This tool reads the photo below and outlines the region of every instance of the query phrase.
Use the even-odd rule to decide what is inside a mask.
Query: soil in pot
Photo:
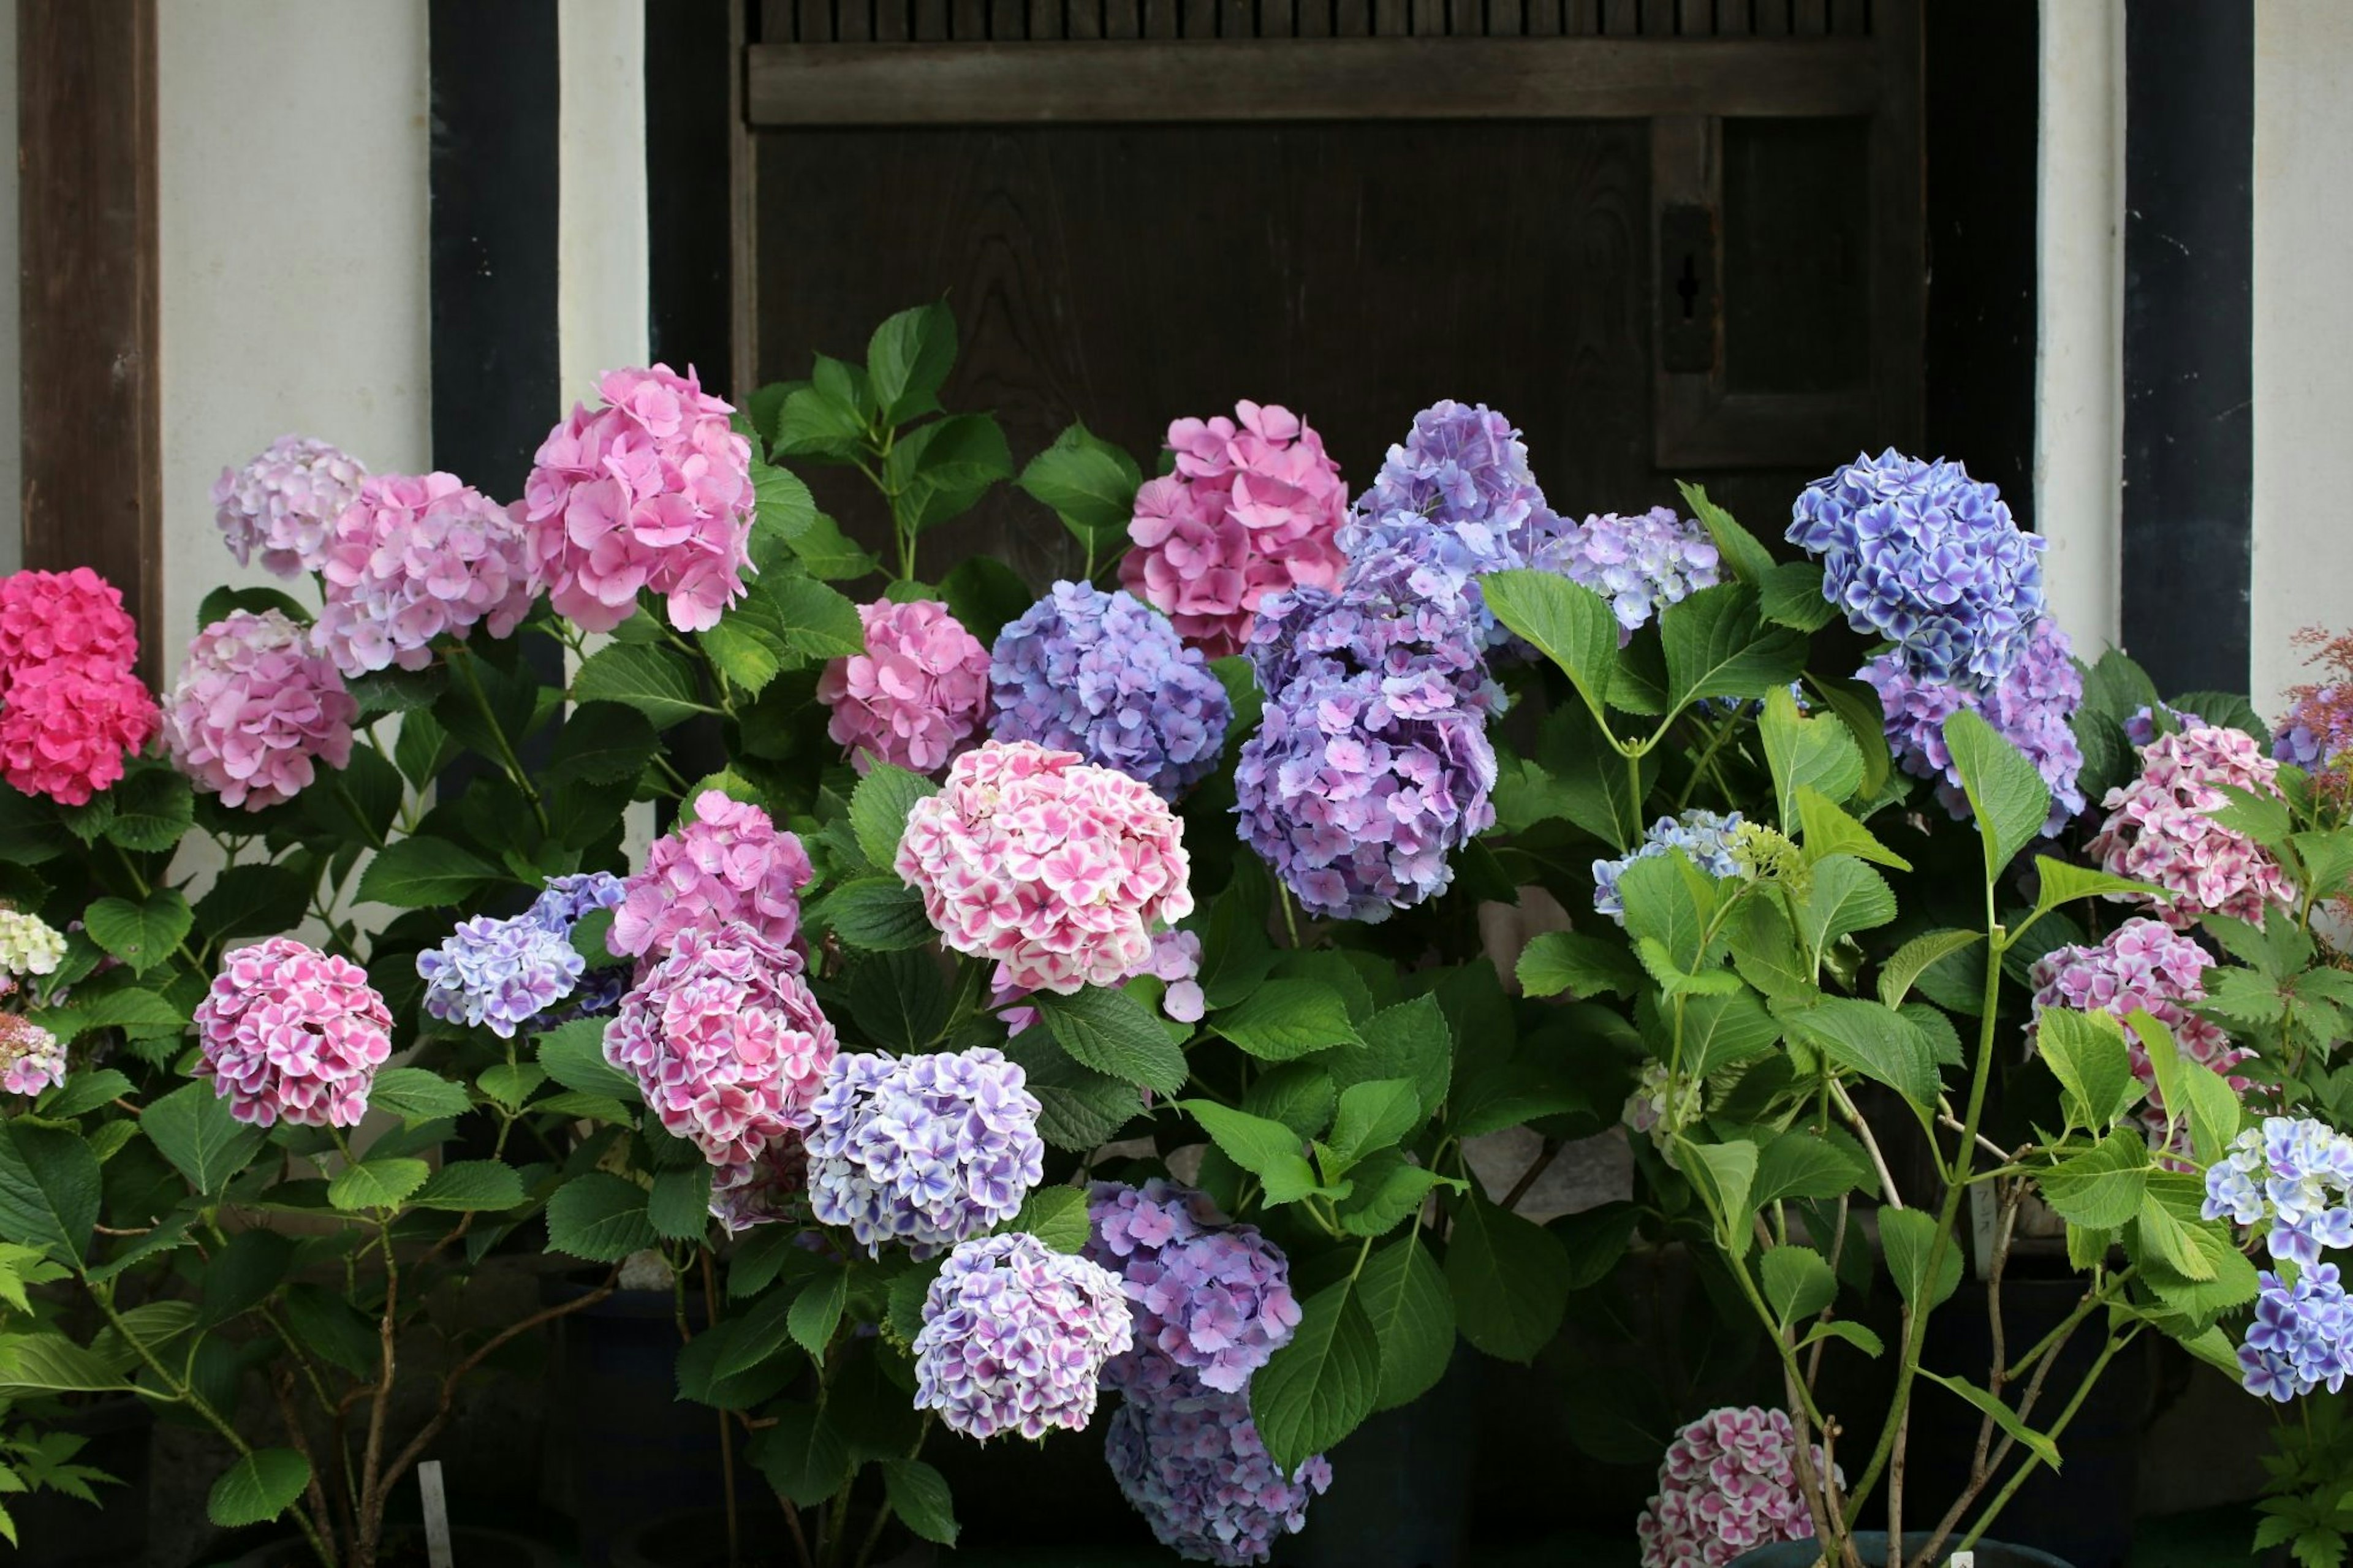
[[[1756,1549],[1734,1560],[1733,1568],[1812,1568],[1820,1560],[1817,1542],[1810,1537],[1804,1541],[1781,1542]],[[2071,1568],[2065,1561],[2043,1552],[1980,1540],[1974,1549],[1976,1568]],[[1862,1531],[1853,1538],[1865,1568],[1873,1568],[1886,1562],[1888,1541],[1883,1531]],[[1906,1533],[1906,1552],[1926,1546],[1928,1535]]]
[[[147,1546],[150,1503],[151,1439],[155,1421],[153,1407],[136,1394],[103,1397],[69,1406],[60,1416],[36,1418],[32,1423],[39,1431],[71,1431],[87,1440],[73,1460],[112,1475],[121,1485],[96,1485],[99,1507],[52,1491],[8,1497],[5,1503],[17,1526],[19,1547],[0,1542],[0,1563],[15,1568],[112,1568],[142,1561]]]
[[[461,1525],[452,1528],[453,1568],[565,1568],[565,1557],[553,1548],[527,1537],[502,1531]],[[317,1560],[307,1542],[297,1537],[272,1542],[228,1560],[209,1559],[220,1568],[314,1568]],[[427,1568],[427,1550],[421,1531],[401,1531],[386,1538],[379,1568]]]
[[[729,1568],[724,1510],[691,1510],[652,1520],[609,1546],[611,1568]],[[739,1510],[739,1551],[735,1568],[797,1568],[798,1560],[772,1500],[747,1500]],[[938,1555],[932,1544],[916,1540],[894,1522],[887,1526],[868,1568],[933,1568]],[[870,1522],[853,1515],[845,1562],[853,1560]]]

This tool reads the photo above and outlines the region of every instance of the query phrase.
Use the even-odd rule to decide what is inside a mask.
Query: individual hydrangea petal
[[[1693,807],[1678,817],[1662,816],[1646,831],[1642,843],[1628,854],[1614,859],[1596,859],[1591,865],[1596,885],[1594,899],[1595,910],[1624,924],[1624,909],[1618,884],[1627,869],[1638,861],[1665,855],[1671,849],[1681,849],[1703,873],[1718,879],[1740,875],[1744,868],[1738,851],[1744,819],[1739,812],[1722,814]]]
[[[1461,585],[1393,549],[1353,559],[1337,590],[1304,587],[1265,599],[1247,647],[1261,691],[1279,696],[1299,679],[1324,682],[1366,673],[1388,682],[1408,683],[1432,673],[1454,687],[1462,707],[1484,716],[1503,711],[1504,696],[1488,670],[1486,645],[1477,631],[1475,612]]]
[[[361,966],[282,936],[229,952],[194,1016],[203,1060],[195,1075],[211,1079],[236,1119],[268,1128],[280,1121],[298,1125],[350,1127],[364,1115],[375,1076],[389,1057],[391,1016]]]
[[[1129,531],[1133,546],[1120,560],[1122,586],[1168,616],[1179,635],[1210,659],[1238,653],[1250,635],[1253,617],[1266,595],[1302,586],[1333,587],[1344,560],[1335,537],[1346,508],[1340,474],[1314,429],[1284,408],[1245,402],[1237,405],[1237,420],[1181,418],[1169,426],[1166,445],[1176,456],[1174,472],[1144,483],[1136,493]]]
[[[2324,1250],[2353,1247],[2353,1139],[2315,1119],[2272,1116],[2241,1131],[2223,1156],[2207,1170],[2203,1217],[2227,1220],[2241,1227],[2264,1227],[2266,1247],[2273,1258],[2307,1268],[2317,1263]]]
[[[1216,767],[1231,716],[1231,700],[1198,649],[1185,647],[1167,620],[1127,593],[1106,594],[1085,584],[1058,582],[1047,596],[1000,632],[990,658],[990,734],[997,742],[1034,742],[1129,774],[1172,800]]]
[[[1187,1376],[1221,1394],[1238,1394],[1247,1388],[1251,1374],[1293,1337],[1302,1312],[1291,1289],[1286,1254],[1252,1226],[1230,1223],[1204,1194],[1154,1177],[1140,1188],[1098,1181],[1089,1188],[1090,1239],[1083,1255],[1118,1273],[1133,1315],[1134,1348],[1106,1367],[1105,1384],[1134,1399],[1166,1395]]]
[[[990,662],[987,651],[940,603],[923,600],[900,604],[884,600],[859,606],[866,647],[861,654],[828,662],[818,686],[818,697],[829,709],[828,735],[849,752],[852,763],[862,775],[877,760],[925,775],[938,772],[980,731],[986,717]]]
[[[1636,1522],[1642,1568],[1720,1568],[1757,1547],[1813,1537],[1815,1526],[1799,1487],[1795,1465],[1797,1442],[1789,1418],[1780,1410],[1725,1407],[1709,1412],[1682,1429],[1669,1447],[1659,1473],[1658,1490]],[[1818,1445],[1810,1450],[1811,1464],[1819,1475],[1824,1458]]]
[[[1665,506],[1630,516],[1609,513],[1588,516],[1582,523],[1535,548],[1529,564],[1563,574],[1609,599],[1620,628],[1620,644],[1664,608],[1720,582],[1720,554],[1707,531]]]
[[[260,565],[278,576],[291,577],[322,565],[330,531],[345,508],[355,500],[367,473],[359,462],[329,443],[290,434],[282,437],[238,469],[225,468],[210,492],[216,521],[227,546],[241,565],[250,562],[258,551]]]
[[[2284,1404],[2327,1385],[2332,1394],[2338,1392],[2353,1369],[2353,1299],[2348,1299],[2337,1265],[2320,1264],[2300,1272],[2291,1285],[2271,1270],[2261,1273],[2253,1313],[2237,1354],[2244,1388],[2255,1394]]]
[[[1901,648],[1875,657],[1857,675],[1879,694],[1888,743],[1906,773],[1935,782],[1935,794],[1955,820],[1968,820],[1972,813],[1957,767],[1944,741],[1944,724],[1957,710],[1974,711],[2031,760],[2051,792],[2052,805],[2042,832],[2053,837],[2085,807],[2077,781],[2084,760],[2070,721],[2084,695],[2081,673],[2073,660],[2071,641],[2050,616],[2036,621],[2023,654],[1989,693],[1968,680],[1947,680],[1920,673]]]
[[[1825,596],[1845,613],[1852,627],[1902,644],[1907,666],[1921,679],[1993,687],[2026,652],[2030,632],[2043,612],[2042,539],[2018,528],[1994,484],[1973,481],[1959,463],[1908,458],[1890,448],[1875,459],[1864,455],[1807,488],[1795,501],[1788,540],[1823,558]]]
[[[814,877],[813,864],[797,835],[776,828],[765,811],[715,790],[705,790],[693,802],[692,816],[652,844],[642,869],[628,878],[607,941],[616,955],[659,958],[690,931],[710,934],[732,923],[747,923],[765,941],[787,949],[800,948],[800,891]]]
[[[750,441],[732,427],[733,405],[703,391],[692,368],[684,377],[659,364],[605,373],[594,411],[579,404],[549,435],[535,454],[520,513],[528,526],[529,561],[547,585],[554,609],[588,631],[610,631],[633,614],[641,589],[665,596],[668,619],[680,631],[707,630],[744,593],[754,509]]]
[[[1332,1468],[1323,1454],[1311,1457],[1287,1478],[1269,1457],[1244,1394],[1219,1393],[1193,1384],[1179,1396],[1127,1402],[1106,1423],[1105,1458],[1127,1501],[1145,1518],[1159,1542],[1187,1560],[1238,1567],[1267,1562],[1277,1537],[1302,1530],[1312,1497],[1326,1491],[1332,1480]]]
[[[86,566],[61,572],[26,570],[0,578],[0,699],[7,699],[17,678],[43,667],[58,665],[128,673],[136,665],[138,647],[135,624],[124,609],[120,590]]]
[[[972,1238],[955,1246],[927,1290],[914,1348],[915,1408],[934,1411],[950,1429],[982,1441],[1008,1432],[1035,1440],[1052,1429],[1082,1430],[1097,1405],[1097,1381],[1106,1362],[1130,1348],[1130,1314],[1116,1277],[1082,1258],[1052,1251],[1031,1236],[1018,1232]]]
[[[66,937],[35,914],[0,905],[0,973],[13,978],[53,973],[66,954]]]
[[[238,611],[205,627],[195,639],[163,710],[163,730],[167,753],[198,788],[219,795],[226,805],[259,811],[290,799],[315,780],[319,760],[340,771],[349,761],[359,709],[332,663],[311,648],[308,631],[279,610]]]
[[[0,776],[22,794],[43,795],[63,805],[81,805],[124,776],[124,757],[140,752],[163,722],[155,699],[131,671],[92,660],[61,659],[20,669],[11,681],[0,716]]]
[[[0,1089],[16,1095],[33,1096],[64,1081],[68,1073],[68,1056],[64,1046],[52,1032],[16,1014],[0,1013]]]
[[[419,670],[431,662],[431,642],[442,636],[462,637],[479,622],[495,637],[506,637],[518,626],[539,592],[539,579],[527,556],[517,509],[502,508],[449,473],[366,478],[357,497],[334,521],[320,564],[325,602],[313,637],[347,678],[389,668]]]
[[[848,1226],[854,1240],[877,1258],[885,1243],[902,1242],[916,1259],[924,1258],[1016,1216],[1028,1193],[1042,1180],[1044,1147],[1037,1130],[1040,1103],[1027,1089],[1024,1069],[990,1047],[958,1053],[907,1056],[839,1055],[829,1065],[813,1108],[814,1124],[806,1136],[811,1214],[819,1224]]]
[[[1030,743],[991,742],[955,759],[943,789],[913,805],[893,864],[902,879],[923,894],[927,918],[953,951],[999,963],[1011,987],[1071,994],[1088,984],[1113,985],[1134,973],[1151,955],[1155,932],[1184,919],[1194,908],[1180,822],[1151,789],[1125,773],[1088,764],[1079,755]]]
[[[480,915],[461,922],[439,947],[418,953],[416,968],[427,984],[422,1004],[427,1015],[448,1023],[488,1028],[506,1039],[569,995],[586,971],[586,960],[572,945],[566,931],[540,922],[528,914],[506,920]]]
[[[2260,926],[2272,907],[2288,908],[2295,893],[2278,865],[2251,839],[2207,814],[2229,800],[2218,786],[2225,784],[2277,798],[2277,762],[2263,755],[2253,738],[2235,729],[2208,726],[2158,737],[2142,752],[2142,771],[2134,780],[2110,790],[2101,805],[2109,815],[2085,849],[2105,871],[2167,889],[2168,896],[2149,900],[2157,917],[2177,929],[2189,929],[2205,913],[2221,913]],[[2120,902],[2137,895],[2113,895]]]

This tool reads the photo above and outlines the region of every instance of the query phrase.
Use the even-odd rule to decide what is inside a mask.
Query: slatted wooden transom
[[[759,42],[773,44],[959,43],[1430,37],[1568,37],[1672,39],[1871,37],[1873,0],[763,0]]]

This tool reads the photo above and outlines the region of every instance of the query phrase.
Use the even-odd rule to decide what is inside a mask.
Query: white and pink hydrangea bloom
[[[1808,1539],[1815,1527],[1799,1488],[1795,1467],[1796,1439],[1788,1416],[1779,1410],[1726,1407],[1709,1412],[1682,1429],[1668,1449],[1659,1473],[1658,1490],[1636,1522],[1643,1568],[1722,1568],[1750,1550],[1775,1542]],[[1816,1446],[1810,1458],[1818,1471],[1823,1457]]]
[[[242,565],[257,557],[265,570],[284,578],[320,567],[333,522],[357,497],[367,472],[358,461],[325,441],[289,435],[280,437],[238,469],[225,468],[210,492],[217,523],[228,549]]]
[[[437,637],[464,637],[477,623],[486,624],[492,637],[510,637],[528,613],[541,585],[525,552],[522,531],[512,509],[500,506],[450,473],[436,472],[419,476],[391,475],[368,478],[354,500],[334,520],[319,564],[326,600],[313,635],[318,646],[347,678],[396,666],[413,671],[428,666]]]
[[[1105,1363],[1131,1348],[1131,1315],[1117,1277],[1082,1258],[1051,1250],[1030,1235],[1015,1232],[971,1238],[955,1247],[927,1289],[920,1331],[914,1340],[915,1408],[934,1411],[948,1428],[981,1442],[1008,1433],[1037,1440],[1052,1429],[1083,1430],[1093,1415]]]
[[[2253,738],[2235,729],[2210,725],[2159,736],[2143,750],[2140,775],[2109,791],[2102,805],[2109,816],[2085,850],[2105,871],[2164,888],[2169,896],[2148,900],[2157,917],[2176,930],[2188,930],[2205,913],[2220,913],[2261,926],[2271,909],[2290,907],[2295,892],[2279,866],[2253,840],[2208,814],[2229,802],[2220,784],[2277,799],[2277,763],[2262,752]],[[2137,895],[2112,895],[2119,901],[2134,901]]]
[[[218,795],[226,805],[257,811],[290,799],[314,782],[319,761],[338,771],[348,765],[359,709],[331,660],[312,649],[308,631],[280,611],[238,611],[205,627],[195,639],[164,709],[164,739],[174,764],[201,789]]]
[[[539,447],[522,505],[533,569],[543,576],[554,610],[587,631],[610,631],[633,614],[641,590],[665,596],[668,619],[680,631],[707,630],[744,592],[755,502],[749,441],[732,427],[733,405],[702,389],[692,368],[683,377],[659,364],[608,372],[599,379],[596,408],[577,405]]]
[[[19,1015],[0,1012],[0,1089],[20,1096],[34,1096],[64,1081],[69,1072],[66,1048],[53,1033]]]
[[[864,775],[877,760],[918,773],[934,773],[967,745],[986,722],[990,660],[988,650],[955,619],[945,605],[930,600],[896,604],[886,600],[858,606],[866,641],[863,654],[829,661],[819,680],[817,696],[829,709],[828,735],[849,752],[853,766]]]
[[[688,932],[710,936],[733,924],[745,924],[763,940],[791,951],[801,947],[799,892],[813,878],[814,867],[798,836],[776,826],[765,809],[706,789],[693,802],[691,816],[652,844],[643,868],[626,879],[607,943],[615,955],[657,960],[669,954]]]
[[[281,935],[228,952],[195,1016],[202,1059],[194,1073],[211,1079],[236,1119],[268,1128],[281,1121],[297,1125],[350,1127],[364,1116],[374,1079],[390,1055],[391,1016],[382,996],[370,984],[364,968]]]

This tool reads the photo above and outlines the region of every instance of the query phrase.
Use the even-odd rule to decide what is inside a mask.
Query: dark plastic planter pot
[[[451,1543],[454,1568],[565,1568],[564,1556],[552,1548],[529,1538],[501,1531],[459,1526],[453,1528]],[[312,1568],[317,1561],[307,1542],[298,1537],[271,1542],[228,1562],[222,1568]],[[384,1560],[388,1568],[420,1568],[427,1562],[421,1538],[403,1534],[396,1542],[387,1542]]]
[[[138,1395],[121,1395],[72,1406],[61,1418],[41,1418],[34,1424],[42,1430],[73,1432],[87,1440],[73,1462],[90,1465],[115,1478],[120,1485],[96,1485],[100,1507],[50,1491],[6,1498],[6,1505],[17,1525],[21,1548],[0,1543],[0,1563],[15,1568],[107,1568],[141,1562],[146,1552],[150,1514],[151,1439],[155,1421],[154,1409]]]
[[[727,1568],[724,1510],[686,1510],[649,1521],[610,1546],[611,1568]],[[759,1568],[790,1560],[790,1546],[771,1499],[747,1497],[738,1508],[744,1568]],[[887,1531],[870,1568],[934,1568],[936,1549],[894,1528]],[[863,1538],[863,1526],[853,1513],[848,1562]]]
[[[1752,1550],[1734,1561],[1733,1568],[1811,1568],[1821,1560],[1819,1546],[1813,1537],[1800,1541],[1781,1542]],[[2033,1549],[1982,1541],[1974,1548],[1976,1568],[2071,1568],[2063,1560]],[[1855,1536],[1856,1548],[1866,1568],[1876,1568],[1886,1562],[1888,1540],[1884,1531],[1863,1531]],[[1905,1551],[1915,1551],[1926,1544],[1928,1535],[1906,1533]]]

